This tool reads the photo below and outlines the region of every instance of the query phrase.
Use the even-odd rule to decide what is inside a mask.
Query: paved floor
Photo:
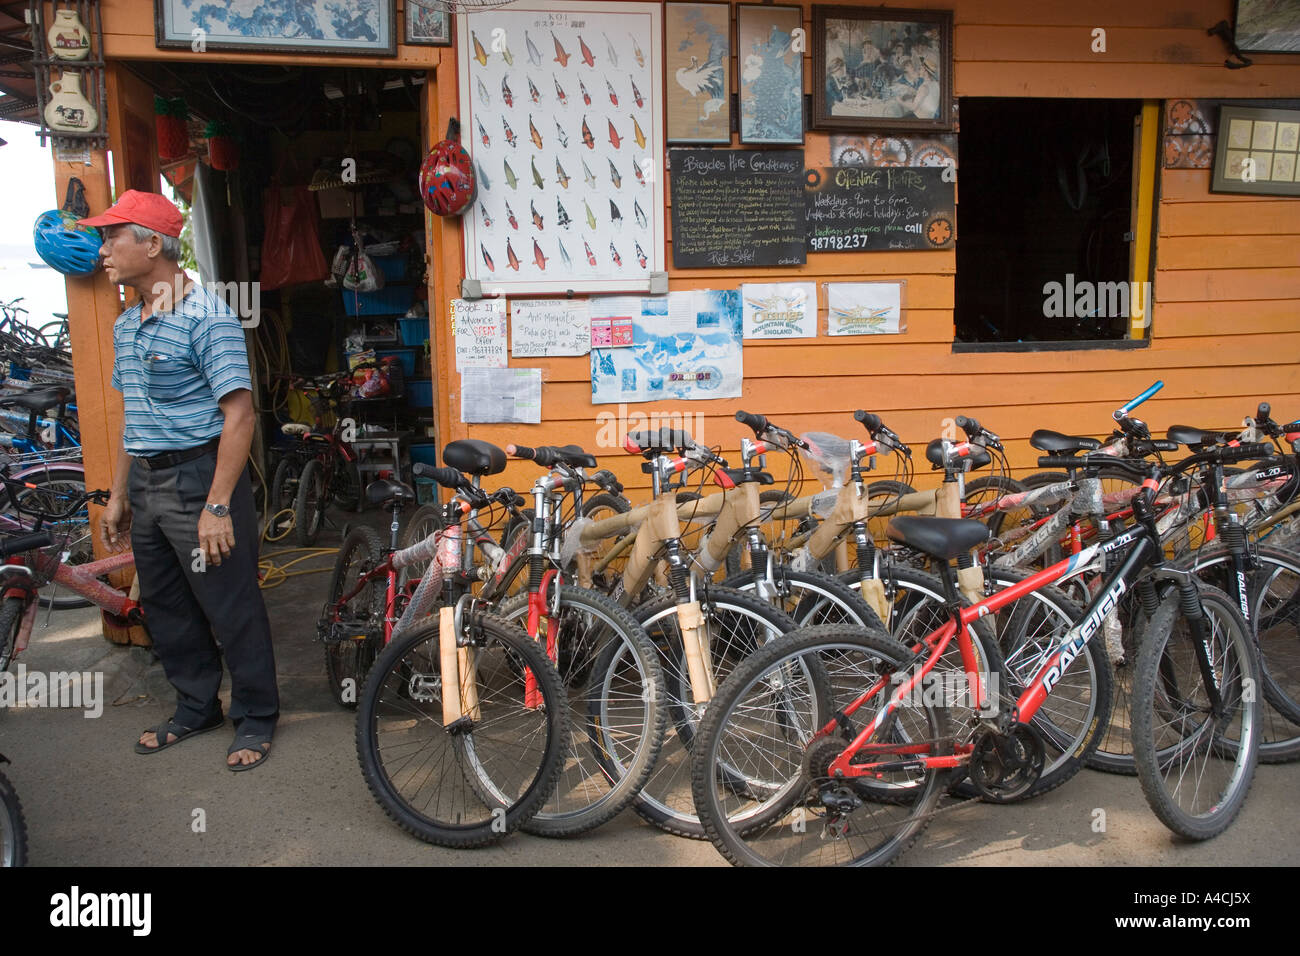
[[[76,709],[0,709],[0,749],[12,762],[5,770],[22,800],[28,827],[30,862],[36,865],[474,865],[724,865],[710,844],[676,838],[649,827],[629,811],[597,832],[562,842],[516,834],[489,850],[453,851],[424,845],[395,827],[373,800],[361,778],[354,749],[352,716],[331,702],[320,647],[312,638],[328,574],[299,576],[266,593],[276,639],[283,714],[271,763],[253,773],[231,774],[222,767],[233,730],[228,726],[157,755],[139,756],[131,750],[139,732],[172,714],[171,690],[148,651],[111,646],[100,637],[96,610],[55,611],[46,630],[42,611],[31,645],[18,660],[32,671],[102,671],[106,701],[100,718],[88,720]],[[1004,807],[974,804],[937,819],[902,861],[906,865],[1294,865],[1300,862],[1300,815],[1295,810],[1300,764],[1260,767],[1244,813],[1226,834],[1205,844],[1177,843],[1148,810],[1136,780],[1085,771],[1063,788],[1029,803]],[[1093,832],[1096,809],[1105,810],[1106,832]]]

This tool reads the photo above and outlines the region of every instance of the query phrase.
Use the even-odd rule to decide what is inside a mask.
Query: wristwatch
[[[206,511],[219,518],[229,517],[230,512],[230,508],[226,505],[210,503],[206,503],[204,507]]]

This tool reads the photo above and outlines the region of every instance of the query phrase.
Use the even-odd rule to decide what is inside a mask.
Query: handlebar
[[[49,547],[53,540],[49,531],[41,531],[32,533],[14,536],[0,541],[0,557],[8,557],[17,553]]]
[[[1154,384],[1139,395],[1118,409],[1113,414],[1113,418],[1117,421],[1127,417],[1131,411],[1149,399],[1164,387],[1164,382],[1158,379]]]
[[[580,447],[572,444],[560,447],[554,446],[539,446],[535,448],[520,445],[510,444],[505,449],[508,455],[526,460],[532,460],[541,467],[550,468],[562,463],[573,467],[595,468],[597,463],[595,457],[587,453]]]
[[[854,412],[854,418],[865,427],[874,440],[884,438],[887,445],[910,459],[911,451],[898,435],[884,425],[881,419],[878,415],[859,409]]]
[[[735,414],[735,420],[745,425],[753,430],[757,436],[767,429],[769,426],[767,419],[761,415],[746,412],[742,410],[738,410]]]
[[[756,439],[762,439],[766,433],[778,437],[788,444],[804,449],[808,447],[804,441],[789,431],[773,424],[764,416],[740,410],[735,413],[735,419],[750,428],[754,433]]]
[[[466,483],[462,474],[454,468],[433,466],[418,461],[412,467],[412,473],[414,477],[423,477],[430,478],[438,484],[451,490],[460,490]]]
[[[1177,474],[1202,463],[1217,461],[1226,464],[1267,457],[1276,451],[1271,445],[1264,443],[1246,443],[1236,446],[1221,446],[1198,453],[1162,470],[1165,475]],[[1127,461],[1104,455],[1089,455],[1081,457],[1055,456],[1043,456],[1038,458],[1038,466],[1044,468],[1054,468],[1103,467],[1127,464],[1132,467],[1143,468],[1150,466],[1148,462]]]
[[[1000,437],[986,429],[975,419],[964,416],[957,416],[954,423],[966,432],[968,438],[972,441],[983,438],[987,444],[1000,448],[1001,446]]]

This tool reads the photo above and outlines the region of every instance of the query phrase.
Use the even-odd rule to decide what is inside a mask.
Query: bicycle
[[[1172,831],[1204,840],[1225,830],[1245,801],[1258,755],[1257,703],[1248,689],[1260,677],[1249,631],[1230,599],[1165,561],[1151,505],[1162,468],[1156,464],[1133,503],[1137,525],[967,607],[961,607],[950,561],[988,539],[988,528],[971,520],[897,518],[890,525],[890,538],[932,556],[941,574],[951,617],[919,655],[888,639],[842,627],[807,628],[759,651],[737,669],[706,715],[692,767],[693,797],[711,840],[732,863],[838,862],[875,866],[892,860],[916,839],[932,817],[951,771],[962,767],[980,796],[1003,802],[1032,788],[1043,766],[1043,747],[1031,723],[1034,715],[1126,590],[1136,589],[1151,619],[1139,657],[1134,706],[1135,755],[1144,792],[1154,812]],[[1124,547],[1128,549],[1073,628],[1055,641],[1012,706],[989,707],[997,690],[982,687],[963,626]],[[949,731],[944,703],[926,695],[922,684],[941,652],[955,639],[968,666],[969,692],[980,713],[972,725]],[[830,655],[855,662],[865,688],[852,703],[833,712],[815,686],[795,679],[797,663]],[[1169,470],[1170,476],[1216,457],[1226,462],[1259,455],[1259,445],[1203,452]],[[900,783],[908,797],[895,803],[879,800],[880,780]]]
[[[273,476],[270,490],[268,510],[274,517],[290,499],[294,515],[294,531],[299,545],[309,547],[315,543],[324,524],[326,508],[332,500],[347,511],[359,508],[362,491],[357,455],[344,435],[346,421],[335,414],[342,401],[342,385],[349,375],[334,375],[315,381],[311,403],[316,419],[314,427],[296,422],[281,425],[281,432],[299,442],[280,462]]]

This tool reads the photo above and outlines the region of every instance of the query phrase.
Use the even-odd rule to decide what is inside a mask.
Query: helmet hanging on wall
[[[100,264],[99,250],[103,242],[99,229],[89,226],[77,226],[77,220],[90,215],[80,180],[74,178],[69,181],[64,208],[49,210],[39,215],[34,225],[33,234],[36,251],[45,263],[63,275],[84,277],[93,274]]]
[[[422,164],[419,180],[420,192],[426,206],[439,216],[458,216],[472,204],[476,189],[476,179],[472,161],[467,151],[460,143],[459,122],[453,119],[449,125],[447,138],[432,148]]]

